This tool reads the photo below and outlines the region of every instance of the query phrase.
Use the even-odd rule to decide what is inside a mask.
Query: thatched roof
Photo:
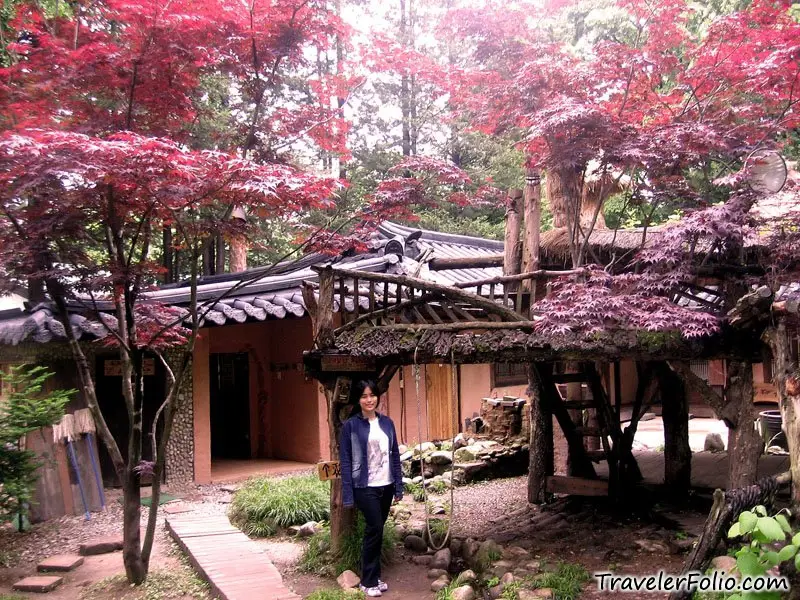
[[[596,229],[591,232],[589,238],[589,259],[593,258],[592,253],[604,264],[614,258],[615,253],[618,258],[627,253],[630,259],[633,255],[642,245],[644,239],[644,246],[648,247],[657,241],[662,230],[661,226],[646,229],[642,228],[624,229]],[[572,264],[570,254],[570,231],[566,228],[559,228],[543,232],[540,239],[540,259],[542,266],[569,268]]]
[[[571,360],[580,361],[612,361],[624,358],[634,358],[638,360],[685,360],[732,357],[745,358],[736,353],[748,353],[759,347],[754,340],[742,338],[741,332],[727,330],[722,333],[704,338],[686,339],[676,332],[661,333],[627,330],[611,330],[589,336],[566,336],[556,339],[530,330],[512,329],[499,330],[443,331],[432,329],[411,331],[376,327],[367,327],[341,332],[336,336],[335,347],[325,351],[372,359],[383,364],[404,364],[446,362],[467,363],[553,361]],[[306,364],[312,364],[321,354],[311,352]]]

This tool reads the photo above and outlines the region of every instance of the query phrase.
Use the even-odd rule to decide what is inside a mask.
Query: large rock
[[[508,546],[504,551],[504,555],[509,558],[517,559],[518,560],[527,559],[529,556],[529,552],[523,548],[516,546]]]
[[[427,454],[436,450],[435,444],[428,442],[424,442],[414,447],[413,452],[414,456],[418,456]]]
[[[431,453],[428,459],[432,464],[439,465],[447,465],[451,464],[452,460],[452,456],[451,452],[447,451],[440,450]]]
[[[410,550],[417,552],[425,552],[427,549],[427,544],[423,538],[414,534],[406,536],[404,540],[404,547]]]
[[[530,590],[518,590],[518,600],[539,600],[552,599],[555,597],[553,591],[548,588],[540,588],[542,589]]]
[[[449,547],[453,556],[459,556],[461,553],[463,545],[463,540],[456,538],[451,538]]]
[[[451,592],[451,596],[452,600],[475,600],[475,592],[472,587],[468,585],[464,585],[456,588]]]
[[[704,450],[712,452],[723,452],[725,449],[725,445],[722,438],[720,434],[716,433],[707,433],[704,444]]]
[[[449,576],[446,569],[436,568],[430,568],[427,573],[427,577],[430,579],[437,579],[443,576]]]
[[[456,463],[469,463],[475,461],[477,457],[477,453],[469,447],[462,447],[455,451],[454,455],[454,459]]]
[[[453,441],[454,445],[454,449],[457,450],[468,445],[463,433],[458,433],[455,437]]]
[[[431,585],[431,590],[435,593],[446,587],[450,582],[449,576],[445,574],[440,577],[434,581]]]
[[[449,570],[452,560],[452,556],[451,552],[449,548],[444,548],[436,552],[431,563],[431,567],[435,569],[442,569],[446,571]]]
[[[400,454],[400,460],[404,462],[412,459],[414,455],[414,453],[410,451],[407,451]]]
[[[416,555],[411,557],[412,563],[422,566],[430,566],[434,556],[425,554],[423,555]]]
[[[461,549],[461,553],[462,557],[465,561],[470,562],[474,558],[478,551],[480,547],[480,543],[470,537],[463,542]]]
[[[472,570],[466,570],[459,574],[457,578],[459,584],[470,585],[474,584],[477,580],[477,574]]]
[[[299,527],[296,536],[303,538],[310,537],[322,530],[322,526],[318,523],[314,521],[310,521]]]
[[[79,549],[79,554],[83,556],[89,556],[114,552],[123,549],[123,542],[121,537],[106,537],[104,538],[98,538],[80,544]]]
[[[721,571],[725,573],[731,573],[736,568],[737,564],[736,559],[730,556],[725,555],[723,556],[718,556],[713,558],[710,563],[710,569],[717,571]]]
[[[356,587],[361,581],[359,576],[351,570],[347,570],[337,577],[337,582],[342,589],[348,589]]]

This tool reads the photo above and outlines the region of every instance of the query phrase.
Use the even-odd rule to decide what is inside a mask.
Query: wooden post
[[[763,442],[755,425],[756,417],[753,401],[753,383],[752,362],[731,360],[727,362],[726,385],[728,404],[735,405],[737,412],[736,426],[729,429],[728,442],[729,470],[728,489],[745,487],[757,482],[758,461],[763,449]]]
[[[524,190],[524,219],[525,229],[523,242],[522,265],[522,273],[539,269],[540,253],[541,203],[541,177],[539,169],[527,168],[526,173],[526,184]],[[531,291],[531,280],[524,280],[520,288],[525,291]]]
[[[690,488],[691,480],[691,452],[689,444],[688,411],[688,398],[683,380],[668,368],[660,368],[660,378],[662,394],[662,413],[665,441],[665,486],[677,497],[686,496]]]
[[[527,394],[529,399],[530,419],[528,490],[528,502],[540,504],[547,501],[546,485],[547,477],[554,474],[554,443],[552,421],[552,413],[535,363],[529,363],[528,368],[528,385]]]
[[[505,215],[505,237],[503,271],[503,275],[515,275],[520,273],[521,266],[522,242],[520,238],[521,228],[521,220],[523,208],[523,194],[522,190],[516,189],[510,189],[508,196],[508,204]],[[511,290],[516,290],[519,284],[510,282],[504,285],[509,285]]]
[[[339,438],[342,425],[347,416],[342,414],[348,404],[352,381],[350,377],[338,376],[333,387],[325,386],[325,391],[328,407],[328,418],[330,441],[330,453],[332,462],[339,460]],[[334,554],[340,551],[343,538],[354,530],[355,520],[355,510],[351,508],[345,508],[342,502],[342,490],[341,479],[333,479],[331,486],[330,513],[331,537],[331,548]]]
[[[796,366],[792,361],[787,328],[784,318],[780,318],[775,326],[768,327],[764,334],[764,338],[771,348],[773,356],[773,376],[778,392],[783,423],[783,429],[786,435],[790,460],[790,466],[792,481],[791,508],[795,513],[800,506],[800,423],[797,418],[800,413],[800,382],[796,374]]]

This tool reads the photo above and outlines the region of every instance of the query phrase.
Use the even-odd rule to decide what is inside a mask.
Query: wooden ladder
[[[570,447],[570,454],[579,470],[583,472],[582,476],[548,477],[547,490],[554,493],[566,493],[578,495],[608,495],[610,486],[617,486],[619,471],[619,444],[623,435],[618,414],[611,406],[594,365],[587,364],[582,366],[581,372],[565,374],[550,374],[542,379],[549,380],[551,407],[564,433]],[[590,397],[573,400],[564,399],[558,390],[557,384],[578,383],[588,385]],[[597,417],[597,426],[584,426],[583,421],[576,423],[570,411],[583,411],[588,409],[595,409]],[[609,466],[609,482],[597,480],[592,464],[606,459]],[[600,437],[602,449],[587,451],[580,439],[588,437]]]

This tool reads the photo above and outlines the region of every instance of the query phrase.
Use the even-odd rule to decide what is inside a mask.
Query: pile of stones
[[[505,445],[491,439],[467,438],[462,434],[458,434],[453,441],[435,442],[424,442],[409,448],[404,446],[400,447],[402,465],[405,483],[421,483],[423,472],[425,476],[425,484],[437,486],[441,480],[447,488],[451,485],[462,485],[481,480],[522,475],[526,473],[528,467],[529,447],[528,442],[521,438],[510,439]]]

